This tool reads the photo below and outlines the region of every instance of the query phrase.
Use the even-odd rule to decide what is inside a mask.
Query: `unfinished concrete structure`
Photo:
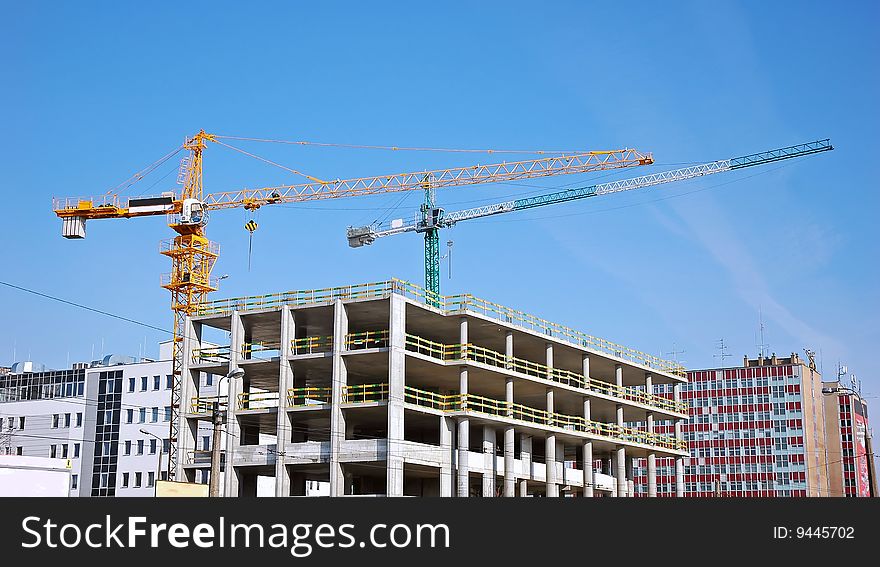
[[[200,391],[200,373],[225,375],[240,367],[245,377],[229,381],[228,394],[220,399],[227,413],[224,486],[225,496],[256,496],[258,485],[273,484],[275,496],[302,496],[311,481],[329,482],[330,495],[445,496],[632,496],[633,459],[648,458],[650,479],[656,458],[672,457],[676,464],[679,492],[683,492],[683,457],[688,455],[680,427],[688,412],[678,393],[686,375],[677,365],[524,313],[466,295],[433,298],[419,287],[396,279],[385,282],[217,301],[204,304],[198,314],[188,319],[184,350],[178,478],[192,480],[208,463],[194,448],[199,421],[209,419],[213,398]],[[675,436],[654,433],[654,420],[675,421]],[[228,346],[203,347],[209,333],[227,334]],[[651,394],[654,384],[674,384],[672,397]],[[642,429],[626,427],[632,421],[646,424]]]

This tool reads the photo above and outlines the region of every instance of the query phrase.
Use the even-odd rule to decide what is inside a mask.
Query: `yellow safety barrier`
[[[278,392],[258,392],[254,393],[244,392],[237,395],[237,409],[242,410],[249,410],[260,409],[277,408],[279,404],[279,396]]]
[[[332,336],[311,336],[291,340],[291,351],[293,355],[307,354],[322,353],[331,351],[333,347],[333,340]]]
[[[619,387],[615,384],[587,379],[581,374],[562,369],[550,368],[545,365],[514,357],[509,357],[503,354],[471,344],[445,344],[432,341],[408,333],[405,338],[405,346],[407,350],[442,360],[470,360],[509,370],[515,371],[534,377],[546,379],[570,386],[588,390],[610,396],[634,401],[673,411],[687,413],[687,405],[683,402],[678,403],[663,397],[632,388]]]
[[[210,397],[192,397],[190,405],[190,413],[197,414],[212,414],[214,403],[219,401],[219,406],[221,410],[225,411],[227,404],[227,396],[212,396]]]
[[[301,388],[289,388],[287,394],[288,406],[299,406],[320,405],[329,404],[331,400],[332,390],[330,387],[305,387]]]
[[[582,347],[588,348],[655,369],[684,377],[686,373],[684,367],[674,362],[569,328],[523,312],[466,294],[434,297],[432,293],[409,282],[397,279],[387,281],[312,290],[306,290],[220,300],[199,304],[196,316],[227,315],[234,311],[244,311],[275,308],[285,305],[293,306],[330,303],[338,299],[372,299],[387,298],[393,293],[407,297],[445,314],[470,312],[540,333]]]
[[[192,363],[197,364],[225,364],[229,362],[231,358],[231,346],[225,346],[213,347],[198,349],[193,349],[192,354]]]
[[[347,350],[353,350],[377,348],[384,348],[388,347],[389,334],[388,330],[383,330],[379,331],[370,331],[346,334],[346,339],[345,346]]]
[[[275,356],[280,356],[281,343],[277,342],[262,341],[255,343],[244,343],[242,347],[242,358],[247,359],[269,359]]]
[[[342,397],[342,403],[363,403],[383,401],[388,399],[389,390],[387,382],[378,384],[369,384],[349,385],[343,386]]]

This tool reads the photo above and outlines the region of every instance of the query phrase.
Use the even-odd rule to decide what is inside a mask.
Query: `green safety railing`
[[[287,396],[288,406],[300,406],[321,405],[330,404],[333,390],[329,387],[302,387],[300,388],[292,388],[288,389]]]
[[[353,350],[379,348],[387,348],[389,345],[389,334],[388,330],[382,330],[378,331],[369,331],[347,334],[345,338],[345,348],[348,350]]]
[[[249,343],[244,343],[242,347],[242,358],[247,359],[268,359],[280,355],[281,347],[280,342],[259,341],[261,342]]]
[[[387,382],[377,384],[369,384],[347,385],[342,388],[342,403],[364,403],[385,401],[388,400],[389,390]]]
[[[585,347],[661,371],[684,377],[687,371],[680,364],[600,338],[582,332],[523,312],[466,294],[434,297],[430,292],[409,282],[397,279],[387,281],[312,290],[306,290],[219,300],[200,304],[196,312],[197,316],[227,315],[234,311],[245,311],[303,305],[330,303],[338,299],[375,299],[386,298],[393,294],[402,295],[445,314],[470,312],[553,337],[580,347]]]
[[[231,358],[231,346],[226,346],[212,347],[196,349],[192,350],[192,363],[197,364],[225,364],[229,362]]]
[[[582,374],[562,369],[552,368],[542,364],[514,357],[509,357],[503,354],[471,344],[445,344],[432,341],[415,335],[407,334],[405,338],[405,346],[407,350],[446,361],[455,360],[470,360],[536,377],[614,397],[638,402],[672,411],[687,413],[687,402],[676,402],[663,397],[632,388],[620,387],[615,384],[585,378]]]

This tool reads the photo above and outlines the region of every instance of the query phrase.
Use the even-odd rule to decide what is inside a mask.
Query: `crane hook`
[[[258,229],[258,225],[252,218],[243,226],[249,233],[248,263],[248,270],[249,272],[251,267],[252,247],[253,233]]]

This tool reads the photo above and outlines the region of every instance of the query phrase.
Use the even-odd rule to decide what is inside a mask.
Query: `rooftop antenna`
[[[806,348],[805,347],[804,352],[808,359],[809,363],[809,368],[814,371],[817,370],[815,357],[816,351]]]
[[[764,357],[769,349],[768,350],[769,345],[765,341],[765,329],[766,327],[763,320],[762,310],[759,305],[759,332],[760,342],[757,346],[759,352],[759,356]]]
[[[671,351],[664,353],[664,356],[669,357],[671,356],[673,360],[676,364],[681,364],[682,361],[679,360],[679,355],[683,354],[687,351],[683,349],[681,350],[676,350],[676,344],[677,343],[673,342]]]
[[[723,367],[725,358],[732,356],[727,351],[727,347],[724,338],[722,338],[716,341],[716,348],[720,352],[712,356],[715,358],[720,358],[721,366]]]

